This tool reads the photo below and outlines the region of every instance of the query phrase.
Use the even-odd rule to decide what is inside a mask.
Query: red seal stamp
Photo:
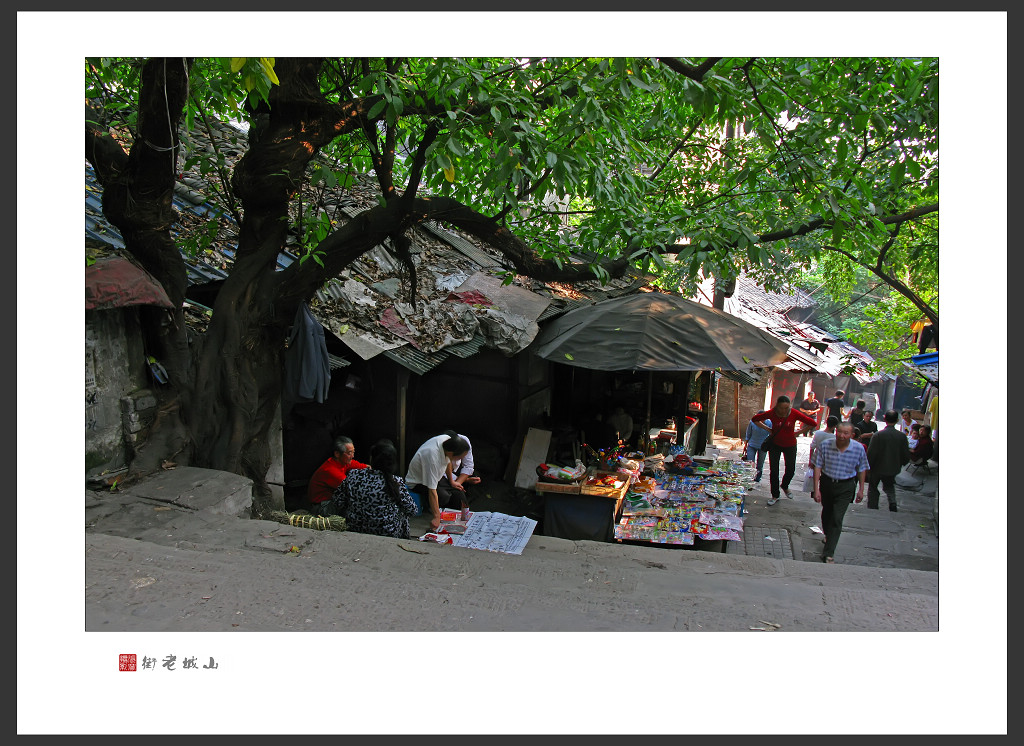
[[[119,671],[137,671],[137,658],[136,654],[119,654]]]

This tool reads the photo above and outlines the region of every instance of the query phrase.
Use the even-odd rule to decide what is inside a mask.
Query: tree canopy
[[[86,59],[87,155],[104,187],[104,212],[124,233],[128,246],[163,283],[173,301],[184,299],[185,281],[178,248],[168,233],[181,130],[206,126],[212,116],[248,124],[247,149],[230,174],[222,154],[210,153],[202,167],[220,176],[222,209],[239,223],[237,260],[214,308],[210,332],[219,350],[265,346],[268,363],[280,345],[280,320],[360,254],[383,242],[408,262],[406,230],[429,219],[460,229],[498,248],[508,259],[510,272],[545,280],[607,279],[633,266],[656,273],[674,288],[704,274],[727,280],[745,271],[775,289],[819,261],[865,266],[938,326],[934,296],[920,293],[918,267],[937,267],[938,159],[938,60],[930,58],[293,58]],[[251,363],[215,373],[212,359],[188,362],[181,342],[166,337],[180,380],[202,411],[249,420],[275,396],[275,383],[241,384]],[[371,172],[379,189],[379,205],[337,227],[317,197],[319,189],[342,189]],[[230,468],[240,468],[252,429],[224,424],[192,442],[221,442],[222,448],[204,447]],[[273,258],[296,235],[305,261],[275,273]],[[237,389],[222,408],[210,401],[207,375]],[[250,403],[237,401],[239,385]]]
[[[933,231],[914,245],[915,224],[937,211],[937,60],[933,59],[499,59],[330,59],[318,65],[316,83],[339,126],[314,145],[332,165],[310,167],[299,177],[314,186],[345,188],[357,173],[376,172],[382,200],[423,192],[450,198],[511,233],[546,260],[567,263],[571,249],[659,270],[668,256],[678,260],[672,277],[693,277],[699,269],[725,279],[747,270],[770,282],[830,251],[864,264],[885,266],[896,236],[912,266],[922,252],[937,255]],[[280,83],[273,59],[199,59],[192,65],[184,114],[185,128],[200,126],[207,116],[236,117],[258,128]],[[87,78],[91,93],[103,95],[116,85],[123,97],[103,99],[132,121],[139,66],[131,61],[90,60]],[[231,213],[238,215],[237,197],[227,187],[221,195]]]

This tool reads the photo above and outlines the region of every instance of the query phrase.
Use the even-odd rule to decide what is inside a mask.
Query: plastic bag
[[[803,491],[808,492],[813,492],[813,469],[807,469],[805,473],[803,485]]]
[[[550,480],[561,482],[569,482],[577,480],[583,476],[586,472],[586,466],[577,458],[575,467],[564,467],[555,465],[541,464],[537,467],[538,476],[545,477]]]

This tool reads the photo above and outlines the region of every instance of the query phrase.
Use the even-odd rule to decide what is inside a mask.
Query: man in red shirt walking
[[[366,464],[354,460],[355,449],[352,439],[345,436],[340,436],[335,439],[333,454],[314,473],[308,483],[307,494],[311,512],[316,515],[323,515],[323,510],[329,503],[335,490],[347,476],[347,472],[351,469],[367,468]]]
[[[785,470],[781,482],[781,490],[788,498],[793,499],[788,488],[795,472],[797,445],[796,436],[806,431],[813,431],[817,424],[814,418],[792,408],[791,400],[786,396],[779,396],[775,406],[770,410],[755,415],[750,419],[757,426],[770,432],[761,448],[767,448],[770,468],[770,480],[771,498],[767,501],[768,506],[773,506],[780,498],[779,461],[780,453],[785,458]],[[772,424],[770,428],[763,424],[763,420],[770,420]],[[799,433],[795,431],[797,423],[803,423]]]

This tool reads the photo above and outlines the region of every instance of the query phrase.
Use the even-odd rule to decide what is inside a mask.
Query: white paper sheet
[[[525,517],[512,516],[500,513],[482,512],[473,512],[464,534],[453,538],[453,545],[468,548],[520,555],[528,542],[537,524],[535,520]]]

